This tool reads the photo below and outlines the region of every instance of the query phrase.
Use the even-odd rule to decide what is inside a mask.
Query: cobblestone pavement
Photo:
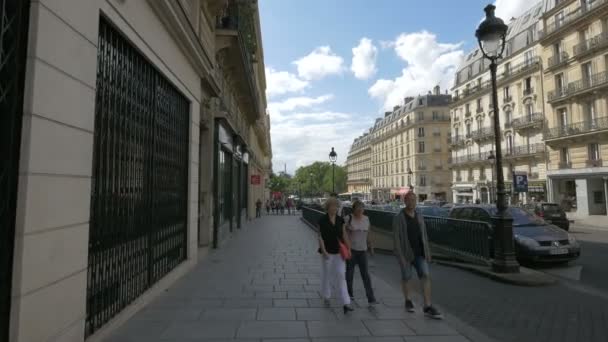
[[[377,277],[373,277],[375,291],[381,303],[374,309],[368,309],[360,279],[356,279],[356,311],[345,316],[338,302],[334,302],[331,308],[324,308],[319,293],[319,261],[315,234],[295,216],[261,218],[237,233],[223,248],[213,252],[191,272],[117,330],[107,341],[118,342],[148,341],[152,342],[235,341],[312,342],[350,341],[369,342],[377,341],[390,342],[462,342],[471,340],[464,337],[451,326],[450,320],[438,321],[425,318],[420,311],[411,315],[402,308],[403,300],[396,288]],[[390,277],[398,279],[398,272]]]
[[[436,305],[447,310],[459,319],[499,341],[510,342],[514,341],[521,342],[608,342],[608,297],[579,289],[565,280],[554,286],[535,288],[515,286],[496,282],[459,269],[433,264],[430,269],[433,282],[433,295]],[[373,273],[389,282],[393,281],[391,275],[398,270],[393,264],[390,256],[377,256],[374,261]]]

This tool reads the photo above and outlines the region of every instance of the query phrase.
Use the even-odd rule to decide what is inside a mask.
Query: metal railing
[[[525,88],[523,91],[523,95],[526,96],[532,95],[534,92],[534,88],[532,87],[528,87],[530,88]]]
[[[487,81],[483,82],[483,83],[473,86],[469,88],[465,88],[462,92],[462,93],[457,96],[453,96],[452,100],[454,101],[452,102],[458,102],[484,91],[492,89],[491,88],[491,82]]]
[[[513,97],[511,96],[513,95],[507,95],[503,97],[503,102],[506,103],[512,102]]]
[[[544,134],[544,139],[552,139],[594,132],[608,130],[608,116],[597,118],[590,120],[551,128],[546,130]]]
[[[564,51],[563,51],[558,54],[554,54],[553,56],[548,58],[548,69],[557,67],[564,64],[568,61],[569,57],[568,53]]]
[[[514,129],[518,129],[522,128],[539,123],[541,123],[545,120],[542,113],[533,113],[531,114],[515,118],[512,120],[511,125]]]
[[[470,117],[472,114],[470,110],[465,112],[465,117]]]
[[[586,166],[589,167],[599,167],[603,166],[603,162],[602,159],[596,159],[592,160],[586,160]]]
[[[572,163],[568,161],[560,161],[558,165],[558,168],[561,169],[568,169],[572,168]]]
[[[503,72],[500,76],[498,80],[499,84],[507,82],[513,78],[525,73],[528,71],[533,70],[540,67],[540,57],[535,56],[523,62],[513,66]]]
[[[494,137],[494,131],[492,127],[486,127],[479,129],[472,132],[472,138],[476,140],[480,140],[487,139]]]
[[[302,211],[302,217],[316,229],[318,223],[321,217],[325,215],[325,214],[324,210],[323,212],[320,206],[313,207],[309,205],[308,205],[301,207]]]
[[[459,135],[457,136],[452,136],[448,137],[448,144],[453,145],[462,144],[460,143],[464,144],[465,140],[463,136]]]
[[[543,38],[546,38],[553,34],[558,32],[562,30],[581,19],[585,17],[589,14],[595,12],[601,6],[608,4],[608,0],[595,0],[590,3],[584,3],[579,7],[575,10],[560,18],[554,17],[550,20],[548,22],[544,31]]]
[[[426,228],[428,236],[430,242],[438,245],[444,248],[460,254],[465,254],[470,257],[484,261],[489,261],[492,256],[492,228],[488,223],[477,221],[460,220],[447,218],[426,216],[425,219]]]
[[[568,85],[548,93],[548,101],[553,102],[565,99],[571,96],[586,92],[591,90],[597,87],[608,86],[608,70],[603,72],[597,73],[592,75],[588,78],[569,83]]]
[[[482,152],[480,153],[476,153],[468,155],[455,157],[451,157],[451,160],[452,164],[463,164],[475,162],[489,162],[488,158],[491,154],[491,152]]]
[[[483,113],[484,110],[483,107],[477,107],[476,109],[476,113]]]
[[[541,153],[545,153],[545,145],[542,143],[538,143],[536,144],[516,146],[510,148],[506,148],[504,151],[504,155],[506,158],[513,157],[532,156]]]
[[[588,54],[601,49],[608,47],[608,32],[604,32],[579,44],[575,45],[573,50],[574,52],[574,57],[581,57]]]

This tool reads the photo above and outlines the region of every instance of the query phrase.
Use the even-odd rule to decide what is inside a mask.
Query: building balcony
[[[457,182],[461,182],[463,180],[462,176],[457,176],[456,179]]]
[[[427,170],[427,167],[423,165],[419,165],[418,168],[419,171],[423,171]]]
[[[494,130],[490,127],[485,127],[483,128],[472,132],[472,138],[477,141],[481,141],[491,139],[494,137]]]
[[[440,153],[441,152],[441,148],[435,148],[434,147],[433,152]]]
[[[471,117],[472,114],[471,111],[466,111],[465,114],[465,118]]]
[[[491,82],[487,81],[472,87],[463,89],[462,93],[457,96],[454,96],[452,99],[453,104],[463,102],[475,96],[478,96],[490,90],[491,88]]]
[[[560,67],[566,65],[569,59],[569,56],[567,52],[563,51],[561,53],[548,58],[548,65],[546,69],[545,68],[545,72],[548,72],[552,70]]]
[[[257,39],[253,5],[245,2],[238,2],[230,5],[227,10],[226,15],[219,18],[216,25],[216,46],[219,64],[226,73],[227,78],[233,81],[231,83],[235,89],[236,97],[240,108],[244,111],[250,122],[256,121],[263,113],[260,103],[260,95],[255,77],[253,62],[256,63]]]
[[[561,169],[568,169],[572,168],[572,163],[568,161],[560,161],[558,165],[558,168]]]
[[[546,130],[544,133],[544,140],[548,143],[561,139],[588,135],[600,133],[608,133],[608,116],[605,116],[585,121],[551,128]]]
[[[574,46],[574,58],[581,58],[587,56],[591,54],[599,51],[604,52],[604,49],[608,47],[608,32],[604,32],[590,39],[579,44]]]
[[[548,92],[548,102],[552,104],[567,100],[571,97],[586,94],[593,91],[599,90],[608,86],[608,71],[604,71],[593,75],[589,78],[576,81],[570,83],[566,86],[560,89]]]
[[[497,81],[498,85],[507,83],[530,72],[540,69],[540,59],[537,55],[523,62],[513,66],[503,72],[499,77]]]
[[[453,136],[448,137],[448,144],[455,146],[464,145],[465,143],[465,139],[464,137],[459,135],[460,136],[456,136],[452,137]]]
[[[586,160],[586,166],[589,167],[602,167],[603,165],[603,161],[600,159],[596,159],[598,160]]]
[[[490,162],[491,161],[487,158],[490,156],[490,152],[480,152],[482,153],[477,153],[468,155],[455,157],[451,157],[451,161],[453,165],[477,164],[482,164]]]
[[[536,157],[540,154],[543,154],[545,151],[545,145],[542,143],[538,143],[536,144],[515,146],[510,149],[509,148],[505,149],[503,153],[505,158],[513,158],[532,157]]]
[[[436,136],[437,137],[441,135],[441,132],[433,132],[433,136]]]
[[[541,42],[545,42],[558,36],[562,32],[570,28],[574,28],[579,23],[580,23],[592,15],[601,15],[601,11],[607,9],[608,5],[608,0],[595,0],[589,3],[585,2],[579,7],[576,10],[572,11],[561,18],[553,17],[549,20],[547,22],[541,38]]]
[[[487,178],[485,174],[480,174],[479,180],[481,181],[485,181]]]
[[[528,96],[532,96],[535,92],[535,91],[533,87],[529,87],[531,88],[525,88],[523,91],[523,95],[524,97]]]
[[[483,107],[480,107],[476,108],[476,113],[478,114],[483,113],[484,109],[483,111]]]
[[[515,118],[511,122],[511,127],[516,130],[521,130],[529,128],[542,128],[544,120],[544,117],[542,113],[533,113],[531,114]]]
[[[508,96],[504,96],[503,99],[503,103],[506,103],[504,104],[512,102],[513,98],[512,95],[506,95]]]

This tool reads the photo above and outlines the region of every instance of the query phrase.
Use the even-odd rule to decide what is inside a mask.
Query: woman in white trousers
[[[332,287],[336,289],[343,303],[343,310],[345,314],[353,310],[347,288],[346,277],[345,279],[346,265],[340,254],[340,242],[344,243],[350,250],[350,243],[345,228],[343,219],[337,215],[338,207],[338,202],[335,198],[331,198],[326,201],[325,206],[326,214],[320,218],[318,223],[319,233],[319,251],[321,254],[322,270],[321,281],[321,289],[325,304],[328,307],[331,296]]]

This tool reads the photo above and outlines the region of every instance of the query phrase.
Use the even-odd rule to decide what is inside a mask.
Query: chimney
[[[385,117],[387,117],[391,115],[393,113],[389,111],[388,111],[386,112],[385,113]]]
[[[397,105],[393,107],[393,111],[397,111],[400,107],[401,106]]]
[[[440,95],[440,87],[441,86],[437,85],[433,88],[434,95]]]

